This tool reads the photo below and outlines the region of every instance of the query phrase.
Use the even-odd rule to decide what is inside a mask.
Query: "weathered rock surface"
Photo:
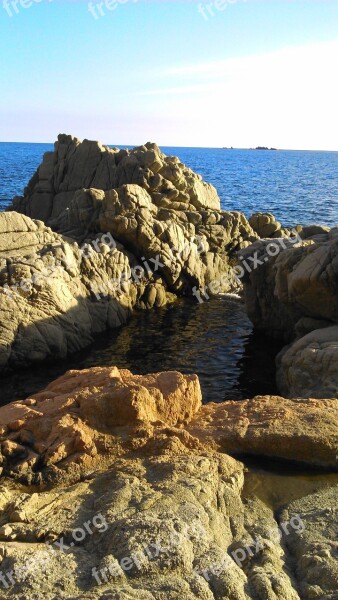
[[[25,190],[25,196],[14,198],[14,209],[19,212],[23,212],[32,218],[47,221],[59,216],[70,204],[75,192],[83,188],[93,188],[107,191],[128,184],[135,184],[151,192],[157,203],[172,209],[185,209],[190,205],[198,209],[206,208],[220,210],[220,201],[214,187],[202,181],[202,178],[180,162],[177,157],[164,155],[155,144],[150,143],[131,150],[112,149],[97,142],[87,140],[81,141],[68,135],[60,134],[54,152],[46,152],[42,163]]]
[[[299,514],[304,526],[303,534],[297,535],[293,530],[285,539],[286,547],[291,559],[297,566],[297,577],[299,581],[299,593],[301,598],[312,600],[333,600],[337,599],[338,581],[338,554],[337,550],[338,528],[338,486],[334,486],[293,502],[281,513],[280,519],[288,521],[291,514]]]
[[[121,246],[106,250],[105,244],[98,245],[98,251],[93,249],[89,256],[81,251],[75,242],[54,233],[41,222],[32,220],[15,212],[0,214],[0,370],[17,365],[21,366],[51,358],[62,358],[92,342],[95,334],[108,328],[118,326],[126,321],[145,287],[144,282],[137,287],[132,279],[126,280],[122,286],[118,286],[114,295],[107,296],[103,302],[93,302],[93,286],[108,285],[112,276],[116,278],[132,269],[132,260]],[[149,279],[149,283],[162,293],[155,297],[155,304],[165,303],[167,298],[164,289]]]
[[[244,401],[228,401],[219,404],[211,403],[204,405],[186,428],[189,433],[211,448],[233,454],[247,454],[272,457],[310,464],[338,468],[338,399],[325,400],[307,399],[288,399],[272,396],[266,396]]]
[[[15,199],[9,212],[0,214],[0,370],[52,358],[61,358],[91,343],[97,333],[124,323],[134,308],[148,309],[163,305],[181,295],[191,295],[196,288],[202,288],[217,280],[217,293],[237,291],[241,286],[233,271],[236,251],[250,244],[257,236],[242,213],[221,211],[217,191],[174,157],[166,157],[154,143],[131,150],[112,150],[95,142],[83,142],[61,134],[53,152],[46,154],[42,164],[26,188],[24,197]]]
[[[257,329],[281,338],[288,342],[296,340],[291,347],[285,348],[277,359],[277,380],[279,392],[287,397],[313,397],[317,398],[338,397],[337,385],[338,377],[337,347],[338,341],[338,238],[338,228],[328,230],[316,226],[303,228],[298,237],[276,240],[272,243],[267,240],[260,240],[240,252],[242,263],[246,305],[248,314]]]
[[[279,251],[275,257],[268,253],[269,242],[263,241],[256,242],[250,248],[241,251],[241,256],[247,260],[256,252],[259,259],[262,263],[245,276],[245,291],[246,303],[249,317],[257,328],[290,339],[295,337],[297,324],[301,319],[308,318],[331,324],[338,323],[338,227],[326,233],[296,243],[291,247],[285,247],[279,244]]]
[[[263,263],[245,275],[245,291],[246,303],[249,317],[257,328],[290,340],[295,337],[297,325],[301,319],[307,318],[330,324],[338,323],[338,227],[330,231],[296,243],[290,247],[290,243],[286,240],[279,244],[279,250],[275,257],[268,254],[269,242],[265,241],[258,241],[249,248],[240,252],[241,256],[247,260],[256,253],[257,258]]]
[[[277,221],[274,215],[270,213],[254,213],[249,219],[250,225],[260,238],[279,238],[284,236],[288,237],[291,233],[287,229],[282,227],[281,223]]]
[[[330,597],[336,579],[337,559],[334,548],[335,532],[331,521],[337,509],[335,488],[302,503],[297,501],[276,517],[272,509],[254,496],[243,495],[245,472],[241,463],[223,453],[230,430],[237,427],[236,440],[240,439],[250,414],[251,423],[246,428],[265,432],[265,446],[269,443],[269,430],[275,442],[276,456],[283,456],[277,430],[277,421],[285,420],[285,431],[294,435],[303,427],[303,435],[298,445],[312,445],[313,452],[321,455],[330,434],[332,446],[338,441],[333,425],[329,432],[330,412],[334,405],[312,402],[295,404],[293,416],[291,402],[283,399],[255,399],[250,413],[250,402],[226,403],[226,407],[212,405],[202,407],[198,378],[173,373],[139,376],[115,369],[97,368],[80,372],[70,372],[30,399],[0,408],[2,435],[3,470],[0,504],[1,597],[32,600],[64,598],[101,600],[138,598],[156,600],[293,600]],[[12,477],[42,474],[47,475],[54,475],[54,488],[22,487],[15,484]],[[318,581],[306,570],[306,556],[318,570]],[[311,424],[316,418],[317,440]],[[324,565],[323,551],[331,560]],[[277,400],[283,408],[277,415]],[[328,417],[321,421],[320,409]],[[236,413],[235,404],[244,408]],[[274,406],[266,416],[269,404]],[[34,453],[40,457],[34,464]],[[309,424],[306,430],[306,410]]]
[[[338,325],[321,329],[316,329],[284,349],[277,358],[277,380],[279,389],[284,395],[294,397],[331,398],[338,398]]]

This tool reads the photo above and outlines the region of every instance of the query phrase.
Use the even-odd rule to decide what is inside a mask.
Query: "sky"
[[[338,77],[338,0],[123,0],[89,1],[83,0],[0,0],[0,141],[53,142],[60,131],[81,138],[98,139],[105,144],[138,145],[152,140],[162,146],[233,147],[255,147],[259,145],[290,149],[338,150]]]

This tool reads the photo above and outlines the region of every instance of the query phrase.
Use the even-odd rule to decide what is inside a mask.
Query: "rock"
[[[310,464],[337,468],[338,434],[337,414],[338,408],[338,399],[325,400],[307,399],[288,399],[272,396],[266,396],[244,401],[227,401],[219,404],[211,403],[204,405],[187,427],[187,431],[205,445],[220,451],[232,454],[267,456]]]
[[[211,295],[239,291],[241,285],[233,270],[236,251],[249,245],[257,236],[242,213],[221,211],[217,191],[175,158],[165,156],[154,143],[130,150],[108,149],[97,142],[83,141],[61,134],[53,152],[46,154],[41,165],[25,190],[25,197],[15,198],[9,212],[0,214],[0,371],[49,359],[62,358],[90,344],[98,333],[125,323],[134,308],[149,309],[162,306],[180,296],[195,295],[197,289],[208,288]]]
[[[198,209],[207,208],[214,210],[220,210],[220,201],[214,187],[202,181],[201,177],[181,163],[178,158],[165,156],[155,144],[149,143],[131,150],[112,149],[97,142],[86,140],[82,141],[60,133],[53,152],[47,152],[41,165],[27,186],[24,197],[17,197],[13,203],[13,209],[34,219],[38,218],[46,222],[59,216],[71,203],[75,191],[90,187],[106,191],[128,184],[135,184],[149,191],[158,205],[168,202],[172,208],[180,204]]]
[[[93,368],[81,372],[71,371],[31,398],[0,408],[0,421],[3,428],[2,447],[23,447],[40,455],[33,469],[14,452],[4,455],[4,473],[0,496],[1,598],[92,599],[115,598],[223,600],[301,600],[309,589],[315,598],[331,591],[336,577],[335,536],[332,518],[335,508],[336,488],[291,504],[276,516],[272,507],[244,489],[246,473],[243,464],[223,452],[262,454],[329,466],[335,464],[338,436],[334,417],[338,400],[305,400],[300,402],[271,397],[203,406],[197,377],[171,373],[136,376],[116,368]],[[315,589],[313,577],[306,568],[309,553],[320,574]],[[18,430],[9,428],[14,416],[22,425]],[[323,562],[324,553],[331,552],[329,565]],[[15,483],[17,477],[26,484],[25,488]]]
[[[290,397],[312,397],[317,398],[338,396],[336,347],[338,343],[338,242],[338,227],[328,231],[324,228],[304,228],[302,237],[298,235],[292,238],[271,242],[260,240],[239,253],[242,266],[246,305],[248,314],[256,329],[291,342],[298,338],[291,347],[285,348],[277,359],[277,382],[279,391],[282,395]]]
[[[294,501],[282,511],[280,518],[287,521],[291,514],[298,514],[303,524],[303,530],[300,536],[291,530],[285,540],[290,558],[297,564],[297,575],[299,583],[299,592],[301,597],[311,600],[324,599],[335,599],[337,595],[338,583],[338,562],[337,553],[338,523],[337,519],[338,511],[338,486],[333,486],[328,489],[319,491],[302,499]]]
[[[255,231],[260,238],[278,238],[284,235],[288,237],[290,233],[287,229],[283,228],[281,224],[277,221],[273,214],[269,213],[258,213],[253,214],[249,219],[249,223],[254,231]]]
[[[5,407],[0,407],[0,421],[3,431],[0,437],[4,471],[21,474],[36,472],[36,462],[45,467],[56,465],[62,469],[78,469],[81,464],[87,469],[99,460],[100,449],[107,444],[114,456],[116,452],[107,441],[114,432],[117,438],[121,435],[120,428],[125,427],[141,428],[145,426],[143,437],[147,440],[153,424],[172,427],[177,427],[188,422],[201,406],[201,391],[197,376],[172,372],[149,375],[133,375],[128,371],[107,367],[90,369],[82,371],[71,371],[54,382],[43,391],[30,398],[32,408],[28,408],[25,402],[17,402]],[[20,429],[12,431],[13,411],[20,422]],[[144,443],[141,437],[136,445]]]
[[[276,247],[272,249],[269,242],[259,241],[248,248],[241,251],[241,257],[252,267],[254,263],[248,257],[256,257],[261,262],[254,268],[243,277],[244,282],[246,303],[248,314],[256,328],[290,341],[295,338],[297,324],[301,319],[308,318],[333,324],[338,323],[338,296],[337,292],[338,270],[338,227],[324,234],[303,241],[299,238],[293,238],[293,243],[289,240],[275,241]]]
[[[338,398],[338,325],[321,329],[317,329],[308,334],[282,350],[277,359],[277,379],[278,387],[282,394],[288,397]]]

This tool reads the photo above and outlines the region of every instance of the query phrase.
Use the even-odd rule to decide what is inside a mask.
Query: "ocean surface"
[[[204,179],[215,186],[220,196],[223,210],[241,210],[248,216],[257,211],[273,212],[285,227],[317,223],[331,226],[338,225],[338,152],[280,151],[233,150],[194,148],[172,148],[162,147],[165,154],[176,155],[193,170],[201,174]],[[0,143],[0,211],[9,205],[13,196],[22,194],[25,187],[41,161],[43,153],[54,148],[51,144]]]
[[[0,378],[0,405],[18,399],[25,398],[42,388],[69,369],[80,369],[98,365],[114,365],[139,373],[173,370],[198,374],[201,382],[204,402],[247,398],[255,395],[276,393],[274,359],[281,346],[272,340],[254,333],[241,299],[233,296],[224,296],[201,304],[192,299],[179,300],[169,307],[136,313],[124,327],[97,336],[92,346],[63,361],[54,361],[46,365],[20,371],[20,378],[15,374]],[[272,211],[286,227],[298,224],[319,223],[331,226],[338,225],[338,153],[320,152],[300,152],[175,148],[161,148],[165,153],[175,155],[218,189],[224,210],[242,210],[248,216],[257,211]],[[43,153],[54,147],[47,144],[0,144],[0,211],[6,208],[14,195],[20,194],[40,163]]]

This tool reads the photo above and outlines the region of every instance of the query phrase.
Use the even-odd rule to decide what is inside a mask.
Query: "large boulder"
[[[110,248],[99,239],[95,248],[90,244],[91,253],[83,252],[75,241],[56,234],[42,223],[14,212],[0,214],[0,371],[17,365],[24,366],[47,359],[65,358],[69,354],[93,342],[96,333],[125,323],[138,299],[145,291],[145,284],[139,283],[138,288],[133,280],[127,278],[114,294],[105,295],[104,301],[96,302],[93,293],[93,287],[103,285],[108,289],[112,278],[118,279],[124,273],[130,273],[133,264],[132,260],[121,246],[114,245]],[[163,287],[162,302],[166,302],[166,295]],[[157,285],[150,280],[146,283]]]
[[[259,396],[250,400],[240,401],[227,401],[219,404],[209,403],[202,408],[187,426],[189,433],[211,448],[233,454],[264,456],[320,466],[338,468],[338,425],[337,421],[338,407],[338,399],[318,400],[309,398],[303,399],[298,398],[288,399],[276,396]]]
[[[338,398],[338,325],[321,329],[317,329],[299,339],[289,346],[283,349],[277,358],[277,379],[278,387],[282,394],[288,397]]]
[[[277,240],[272,243],[262,240],[255,243],[250,247],[241,251],[242,264],[246,263],[249,267],[243,277],[248,315],[257,329],[291,340],[295,338],[297,325],[304,317],[329,324],[338,323],[338,227],[328,232],[303,240],[294,236],[292,244],[289,240]],[[315,322],[313,329],[318,327]]]

